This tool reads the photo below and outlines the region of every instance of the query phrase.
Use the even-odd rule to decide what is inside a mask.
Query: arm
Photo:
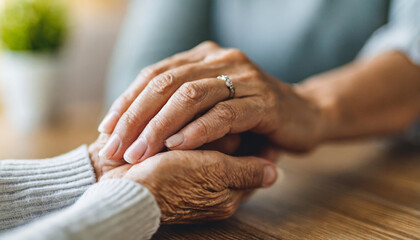
[[[95,181],[95,174],[91,165],[89,156],[86,146],[83,146],[69,153],[51,159],[35,160],[0,160],[0,231],[16,227],[34,219],[73,204]]]
[[[0,186],[0,224],[1,230],[13,230],[2,235],[2,239],[104,239],[128,238],[134,236],[141,238],[150,238],[157,229],[159,225],[160,212],[153,197],[147,189],[136,183],[130,181],[118,179],[94,184],[99,177],[107,171],[120,165],[114,161],[109,165],[102,163],[97,159],[96,155],[101,139],[91,145],[88,152],[87,146],[83,146],[69,153],[54,158],[41,160],[6,160],[0,161],[0,173],[1,179]],[[23,224],[36,219],[38,219],[24,226]],[[49,216],[41,217],[52,212]]]
[[[314,77],[298,86],[297,90],[317,104],[324,113],[324,123],[329,126],[323,137],[325,139],[333,139],[391,133],[403,130],[419,115],[420,95],[420,29],[419,25],[420,17],[420,3],[415,0],[394,0],[391,5],[389,22],[374,33],[362,50],[360,55],[368,60],[360,60],[354,63],[334,71]]]
[[[157,229],[159,225],[160,211],[152,194],[144,187],[139,184],[129,180],[117,179],[104,181],[95,184],[89,188],[75,204],[67,208],[47,216],[1,236],[4,239],[99,239],[150,239]]]
[[[370,60],[361,60],[336,70],[313,77],[295,87],[298,94],[312,102],[321,110],[321,123],[322,128],[321,141],[344,138],[369,136],[379,134],[386,134],[401,131],[412,123],[420,113],[420,66],[416,65],[402,53],[398,51],[393,51],[378,56]]]

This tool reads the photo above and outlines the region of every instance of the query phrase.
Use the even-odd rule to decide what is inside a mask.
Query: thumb
[[[227,183],[230,188],[237,189],[249,189],[263,187],[268,187],[272,185],[276,181],[277,177],[277,170],[275,165],[269,161],[261,158],[253,157],[234,157],[228,156],[226,174],[228,181]]]

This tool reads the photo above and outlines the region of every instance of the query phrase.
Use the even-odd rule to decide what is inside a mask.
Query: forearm
[[[95,184],[96,178],[92,164],[91,158],[95,156],[95,144],[92,144],[89,153],[86,145],[63,155],[49,159],[35,160],[6,160],[0,161],[0,239],[114,239],[119,238],[126,239],[135,236],[139,239],[149,239],[159,226],[160,211],[153,196],[146,188],[135,182],[122,179],[106,180]],[[34,221],[21,227],[17,227],[32,220]],[[6,233],[1,230],[12,230]],[[95,170],[99,172],[99,164]]]
[[[297,93],[315,103],[320,110],[322,134],[321,140],[326,140],[368,136],[380,134],[388,134],[402,130],[414,121],[420,113],[420,67],[412,63],[404,54],[395,51],[381,55],[369,61],[360,60],[336,70],[315,76],[296,86]]]
[[[86,190],[91,185],[96,181],[95,177],[86,146],[82,147],[63,155],[49,159],[35,160],[1,160],[0,163],[0,231],[3,230],[13,228],[34,219],[54,211],[68,206],[74,203]]]
[[[150,239],[159,226],[160,218],[160,211],[154,198],[150,192],[144,187],[137,183],[126,179],[113,179],[103,181],[95,184],[89,188],[75,204],[67,208],[42,218],[29,224],[0,236],[3,239],[113,239]]]

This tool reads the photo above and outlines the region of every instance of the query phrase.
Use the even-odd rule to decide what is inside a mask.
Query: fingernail
[[[164,144],[165,144],[166,147],[171,148],[175,147],[183,143],[184,139],[184,135],[180,133],[176,134],[167,139]]]
[[[264,172],[263,183],[262,182],[263,187],[267,187],[272,185],[275,181],[277,177],[277,171],[274,167],[270,165],[266,165],[264,168]]]
[[[125,151],[124,158],[128,163],[137,163],[141,158],[144,154],[146,150],[147,146],[147,144],[145,140],[141,138],[137,140]]]
[[[119,114],[116,112],[111,112],[106,116],[100,124],[98,128],[98,131],[102,133],[111,133],[113,129],[114,125],[115,126],[119,119]]]
[[[111,136],[111,137],[105,145],[100,151],[98,154],[100,158],[110,159],[116,152],[120,146],[121,142],[121,141],[118,135],[116,134],[115,134]]]

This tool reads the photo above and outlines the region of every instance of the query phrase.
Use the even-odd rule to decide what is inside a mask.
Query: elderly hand
[[[189,223],[224,219],[230,217],[235,211],[242,199],[249,192],[260,187],[267,187],[273,184],[277,178],[277,172],[275,166],[269,161],[254,157],[233,157],[214,151],[205,151],[195,150],[193,151],[172,151],[158,154],[136,165],[127,164],[106,173],[101,179],[118,178],[126,178],[139,183],[147,188],[154,196],[161,210],[163,223]]]
[[[89,145],[88,150],[90,157],[95,173],[98,182],[102,176],[109,171],[128,163],[122,159],[116,161],[99,157],[98,153],[104,146],[108,140],[110,135],[101,133],[94,143]],[[206,150],[212,150],[227,154],[232,154],[237,151],[241,143],[241,139],[239,135],[226,135],[226,136],[213,142],[204,145],[199,149]],[[266,154],[259,155],[274,162],[273,158]]]
[[[101,132],[112,133],[112,137],[100,152],[101,156],[110,159],[123,159],[132,163],[139,162],[161,151],[165,146],[175,150],[193,149],[229,134],[251,131],[264,135],[276,145],[287,149],[300,151],[309,149],[319,141],[321,126],[319,119],[321,114],[316,106],[296,93],[293,87],[280,82],[262,71],[239,50],[222,48],[211,42],[206,42],[189,51],[175,55],[143,70],[135,81],[129,88],[113,105],[99,128]],[[236,90],[235,98],[228,99],[230,92],[224,81],[216,78],[222,74],[229,76]]]

